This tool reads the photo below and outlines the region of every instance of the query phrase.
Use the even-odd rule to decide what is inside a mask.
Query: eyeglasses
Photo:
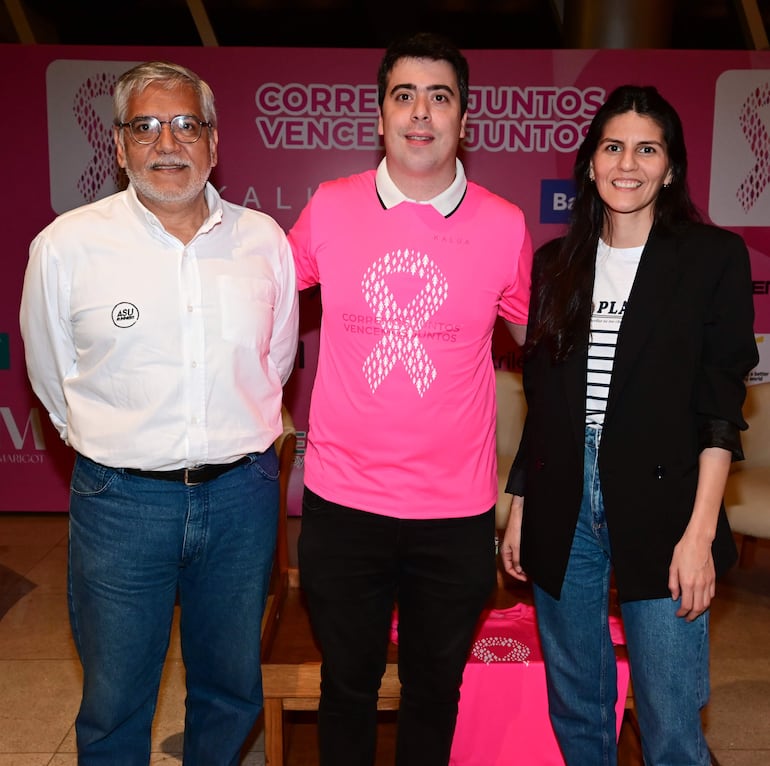
[[[152,116],[138,116],[128,122],[115,122],[116,127],[121,128],[129,127],[131,136],[137,143],[146,145],[155,143],[160,136],[163,124],[168,124],[176,141],[183,143],[194,143],[198,141],[202,133],[203,127],[211,128],[213,123],[202,121],[193,115],[177,115],[167,122]]]

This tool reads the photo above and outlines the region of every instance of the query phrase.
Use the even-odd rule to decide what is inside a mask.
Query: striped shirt
[[[606,409],[618,335],[642,252],[643,246],[628,248],[613,248],[600,240],[598,245],[588,355],[586,425],[602,425]]]

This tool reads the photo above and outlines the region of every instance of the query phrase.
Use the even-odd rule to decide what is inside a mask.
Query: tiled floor
[[[79,698],[80,671],[68,627],[65,586],[67,519],[65,514],[0,514],[0,766],[76,766],[76,754],[73,725]],[[760,543],[755,561],[748,569],[736,569],[720,584],[712,613],[712,698],[705,714],[707,740],[720,766],[770,766],[770,543]],[[176,629],[166,665],[154,729],[152,764],[179,764],[183,715],[183,671]],[[258,730],[243,763],[249,766],[260,766],[265,762]]]
[[[66,570],[67,514],[0,514],[0,766],[76,766],[77,760],[73,725],[79,702],[81,675],[68,625],[65,576]],[[184,714],[184,674],[176,622],[163,677],[153,735],[151,764],[181,764],[182,733]],[[243,762],[244,766],[264,766],[260,733],[255,732],[255,740]]]

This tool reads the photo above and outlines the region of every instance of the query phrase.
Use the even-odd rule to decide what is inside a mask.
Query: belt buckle
[[[189,487],[199,486],[203,482],[195,481],[190,481],[189,476],[191,470],[193,471],[197,469],[184,468],[184,484]]]

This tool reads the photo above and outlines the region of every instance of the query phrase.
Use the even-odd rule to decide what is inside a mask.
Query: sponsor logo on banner
[[[770,106],[770,70],[729,70],[721,73],[716,85],[709,206],[710,217],[717,225],[737,227],[766,227],[770,218]]]
[[[86,61],[57,59],[51,62],[47,68],[46,81],[51,207],[58,214],[109,195],[119,190],[119,175],[112,136],[112,96],[118,77],[132,66],[131,62]]]
[[[0,333],[0,370],[6,370],[10,369],[10,346],[8,333]]]
[[[0,464],[20,464],[43,463],[46,445],[39,409],[35,408],[30,409],[23,418],[19,418],[10,407],[0,405]],[[12,451],[8,451],[8,446],[12,447]]]
[[[558,224],[567,223],[574,203],[575,191],[574,181],[566,179],[545,179],[541,181],[540,206],[540,223],[554,223]]]
[[[746,379],[747,384],[752,385],[770,382],[770,342],[766,342],[766,336],[763,334],[755,334],[755,338],[759,355],[759,361],[756,367],[750,371]]]

